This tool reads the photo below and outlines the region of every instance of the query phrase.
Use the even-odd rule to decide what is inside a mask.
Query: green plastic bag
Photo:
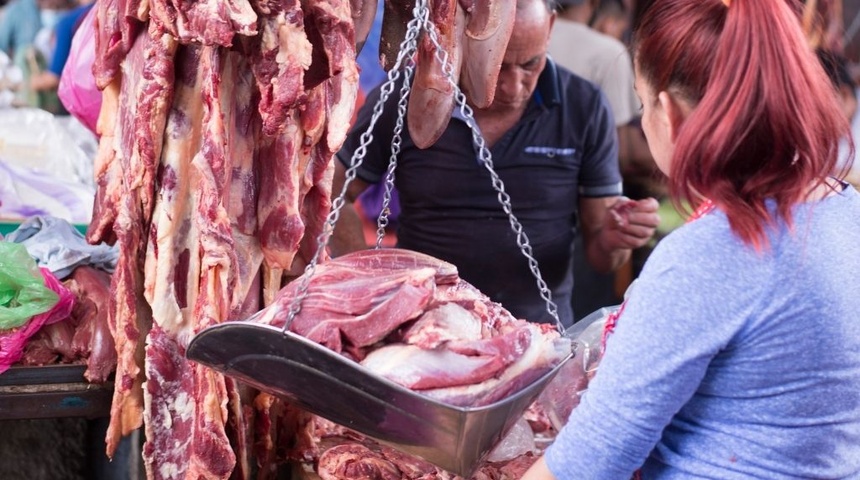
[[[45,285],[45,281],[34,260],[23,245],[15,243],[0,241],[0,330],[6,330],[16,328],[25,324],[31,317],[49,310],[58,302],[59,298],[57,294]]]

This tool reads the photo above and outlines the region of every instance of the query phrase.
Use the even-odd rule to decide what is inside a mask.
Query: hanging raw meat
[[[434,144],[446,129],[455,106],[454,87],[448,78],[441,58],[436,55],[436,49],[429,36],[426,32],[419,41],[415,75],[409,101],[407,118],[411,138],[419,148],[428,148]],[[440,45],[449,54],[450,72],[452,78],[457,79],[461,72],[462,51],[457,44],[463,37],[466,22],[464,12],[455,0],[434,0],[431,12]]]
[[[380,63],[386,71],[394,67],[399,53],[401,44],[406,36],[408,22],[413,18],[413,11],[415,4],[415,0],[386,0],[383,6],[384,10],[379,47],[380,59]]]
[[[111,456],[121,437],[143,426],[146,436],[143,458],[149,479],[276,478],[278,463],[291,460],[283,445],[312,445],[307,431],[313,417],[184,358],[189,338],[209,325],[245,318],[269,305],[279,309],[276,294],[317,256],[323,276],[341,275],[316,244],[332,206],[333,157],[346,139],[358,92],[357,51],[368,35],[376,10],[376,0],[98,0],[96,11],[96,56],[92,72],[104,95],[98,125],[100,144],[94,167],[97,190],[88,241],[117,243],[121,254],[107,294],[92,293],[110,304],[97,310],[101,321],[86,327],[98,341],[90,355],[89,376],[101,381],[114,357],[103,331],[108,328],[117,359],[115,389],[106,444]],[[391,299],[360,313],[371,324],[394,328],[422,317],[410,327],[406,349],[377,352],[366,360],[383,374],[395,379],[410,375],[389,361],[400,356],[427,359],[425,377],[442,377],[433,370],[448,358],[459,366],[448,381],[425,381],[416,385],[443,398],[488,398],[485,392],[504,389],[486,384],[489,374],[508,387],[525,378],[516,366],[539,341],[535,330],[499,330],[499,339],[465,338],[443,358],[427,357],[426,344],[463,333],[443,328],[447,315],[463,315],[458,306],[485,316],[499,311],[481,302],[479,293],[459,285],[455,269],[431,259],[395,252],[346,258],[358,269],[372,265],[411,266],[408,272],[382,274],[366,287],[385,287]],[[464,6],[464,0],[433,0],[431,16],[443,47],[449,50],[455,78],[463,78],[464,37],[502,45],[508,0]],[[421,41],[415,96],[409,106],[410,116],[437,119],[415,135],[423,145],[432,144],[447,124],[453,105],[453,92],[427,39]],[[361,360],[386,333],[368,330],[344,313],[320,325],[298,321],[310,334],[334,347],[345,338],[344,351]],[[381,52],[389,67],[397,56],[415,1],[385,0]],[[65,349],[69,333],[57,329],[45,338]],[[325,309],[337,301],[322,296],[311,299]],[[522,347],[523,355],[510,354],[503,344]],[[385,313],[407,307],[405,319]],[[485,73],[499,62],[479,62]]]
[[[116,366],[117,356],[113,337],[108,326],[108,319],[110,300],[110,276],[104,272],[88,266],[81,266],[75,269],[66,286],[78,297],[71,316],[78,322],[71,345],[76,355],[87,358],[87,370],[84,375],[89,382],[104,383]]]
[[[288,116],[302,99],[304,92],[304,73],[311,66],[312,56],[312,47],[306,36],[304,28],[304,15],[298,0],[287,0],[280,2],[256,1],[254,6],[261,18],[260,34],[249,40],[252,59],[251,63],[260,93],[259,106],[264,134],[271,137],[283,130]]]
[[[361,51],[373,25],[377,10],[378,2],[374,0],[351,0],[350,3],[352,19],[354,23],[356,50]]]
[[[492,103],[500,69],[514,25],[517,0],[488,0],[488,12],[481,7],[476,7],[476,14],[487,15],[491,20],[478,22],[483,26],[476,28],[473,21],[474,17],[470,17],[467,29],[461,43],[463,50],[463,67],[460,74],[460,86],[474,107],[481,108],[488,108]],[[482,0],[475,0],[476,4],[482,4]]]

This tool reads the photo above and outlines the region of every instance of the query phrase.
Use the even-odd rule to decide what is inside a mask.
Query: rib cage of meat
[[[367,37],[377,4],[372,0],[97,0],[95,25],[96,55],[92,73],[104,95],[97,128],[101,138],[94,168],[97,190],[88,241],[118,243],[121,257],[111,280],[107,324],[116,349],[117,371],[106,448],[111,457],[121,437],[140,427],[145,429],[144,461],[148,479],[180,479],[273,478],[277,462],[288,460],[278,443],[293,443],[310,421],[308,416],[183,358],[189,338],[208,325],[247,317],[273,301],[276,293],[317,255],[317,241],[331,207],[333,158],[345,140],[358,94],[357,50]],[[462,60],[460,40],[469,36],[484,41],[509,19],[492,15],[513,0],[493,0],[485,9],[460,0],[432,0],[439,35],[458,65]],[[450,113],[452,102],[434,59],[418,69],[424,84],[409,113],[442,117],[424,143],[430,144]],[[381,62],[392,64],[412,11],[413,0],[386,0]],[[403,294],[422,306],[428,298],[418,281]],[[431,100],[440,88],[446,96],[440,107]],[[319,257],[324,266],[329,257],[324,250]],[[425,42],[423,56],[433,57]]]

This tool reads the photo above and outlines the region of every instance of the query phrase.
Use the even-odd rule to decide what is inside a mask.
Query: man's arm
[[[579,203],[580,220],[586,257],[593,268],[599,272],[606,273],[614,271],[627,261],[633,248],[644,246],[649,241],[660,221],[657,211],[659,204],[654,198],[648,198],[637,202],[621,197],[615,196],[597,198],[581,197]]]
[[[33,75],[30,80],[30,88],[35,91],[49,91],[56,90],[59,85],[60,77],[49,71],[42,71]]]
[[[329,249],[332,257],[337,257],[347,253],[367,248],[361,221],[354,207],[354,202],[363,191],[368,187],[368,183],[356,177],[349,185],[345,198],[345,206],[341,209],[339,218],[332,236],[329,242]],[[333,200],[341,193],[346,177],[346,169],[337,156],[334,160],[335,164],[335,169],[332,192]]]
[[[621,175],[619,170],[617,129],[606,96],[601,92],[596,92],[584,147],[583,163],[579,176],[580,194],[578,208],[585,252],[589,263],[597,272],[608,273],[617,269],[627,261],[631,249],[646,245],[659,222],[657,213],[658,201],[651,199],[632,201],[621,197]]]

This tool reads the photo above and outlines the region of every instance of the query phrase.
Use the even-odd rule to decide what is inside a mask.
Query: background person
[[[647,243],[659,221],[656,200],[649,199],[627,205],[629,216],[622,221],[618,213],[621,179],[618,168],[614,121],[603,94],[590,83],[555,65],[545,54],[554,18],[550,5],[543,0],[519,0],[515,24],[500,71],[494,102],[486,109],[475,109],[475,119],[492,152],[495,168],[512,199],[513,209],[528,235],[543,276],[559,308],[560,319],[569,326],[573,319],[570,303],[572,280],[570,254],[577,218],[583,229],[587,259],[600,271],[610,271],[625,263],[632,249]],[[405,132],[395,180],[400,199],[398,246],[439,257],[456,265],[462,277],[520,318],[541,322],[552,321],[494,190],[488,172],[478,161],[469,127],[461,120],[453,117],[438,143],[425,150],[417,148]],[[351,183],[348,200],[353,201],[369,184],[381,181],[388,166],[397,99],[392,95],[380,119],[357,180]],[[370,94],[342,151],[338,155],[333,191],[341,192],[345,169],[368,124],[379,90]],[[345,208],[331,245],[334,256],[366,247],[355,212]]]
[[[84,17],[95,4],[92,0],[83,0],[80,5],[63,15],[57,23],[54,29],[55,43],[48,69],[40,72],[31,78],[30,85],[33,90],[39,92],[56,92],[59,85],[60,77],[70,54],[72,40]]]
[[[617,132],[619,148],[618,160],[624,183],[624,194],[630,198],[641,199],[652,197],[661,198],[663,191],[659,182],[661,175],[657,172],[638,123],[640,104],[633,87],[633,66],[627,47],[620,39],[601,32],[589,26],[590,22],[599,20],[607,28],[611,15],[609,6],[601,7],[604,2],[597,0],[559,0],[558,18],[551,35],[548,51],[554,61],[581,77],[595,84],[606,96],[612,108]],[[579,319],[602,307],[619,303],[627,285],[638,272],[647,254],[646,249],[637,249],[633,255],[634,262],[623,267],[620,272],[602,273],[590,267],[583,254],[583,240],[580,234],[575,240],[573,267],[575,289],[572,300],[575,318]],[[615,4],[615,9],[623,9],[623,5]],[[614,26],[626,28],[622,23]]]
[[[5,6],[3,16],[0,20],[0,49],[11,58],[15,58],[15,51],[21,51],[31,45],[41,27],[40,10],[36,0],[14,0]]]

